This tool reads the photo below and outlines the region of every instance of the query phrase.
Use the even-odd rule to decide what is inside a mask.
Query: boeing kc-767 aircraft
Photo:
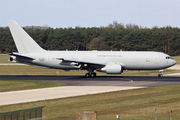
[[[125,70],[159,70],[167,68],[172,66],[176,64],[176,61],[166,54],[161,52],[139,51],[51,51],[45,50],[38,45],[16,22],[12,20],[7,21],[12,35],[18,51],[18,53],[11,53],[10,61],[14,62],[18,62],[35,66],[43,67],[47,68],[62,69],[67,71],[72,70],[86,70],[89,72],[84,75],[87,77],[93,77],[97,75],[94,71],[106,72],[108,74],[120,74]],[[162,76],[161,72],[158,76]]]

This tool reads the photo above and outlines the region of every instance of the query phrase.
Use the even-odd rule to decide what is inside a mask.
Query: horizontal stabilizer
[[[33,58],[29,57],[16,53],[9,53],[9,55],[11,55],[23,58],[31,60],[36,60]]]

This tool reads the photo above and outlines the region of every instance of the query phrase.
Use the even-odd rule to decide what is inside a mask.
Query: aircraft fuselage
[[[100,62],[107,64],[120,64],[124,70],[155,70],[164,69],[174,65],[177,62],[171,58],[170,57],[170,56],[166,54],[161,52],[157,52],[131,51],[45,51],[43,52],[29,53],[24,55],[35,59],[33,60],[28,60],[20,58],[17,57],[16,60],[20,62],[30,63],[31,65],[35,65],[49,68],[60,69],[79,69],[79,66],[74,62],[65,62],[56,58],[65,58],[83,60],[91,61]]]

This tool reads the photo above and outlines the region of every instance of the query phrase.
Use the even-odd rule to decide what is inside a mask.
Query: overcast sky
[[[180,0],[0,0],[0,27],[4,27],[7,26],[6,20],[14,20],[18,22],[22,26],[29,26],[34,25],[39,26],[48,25],[49,27],[58,28],[62,27],[63,28],[80,26],[83,27],[94,27],[107,26],[114,21],[117,21],[118,23],[129,24],[129,23],[139,25],[139,26],[151,28],[155,26],[161,27],[168,26],[176,27],[180,28]]]

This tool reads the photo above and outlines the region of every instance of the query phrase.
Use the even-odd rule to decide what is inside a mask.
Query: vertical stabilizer
[[[24,31],[24,29],[19,26],[18,23],[13,20],[8,20],[7,22],[8,24],[12,35],[18,51],[21,55],[22,54],[33,52],[46,51],[40,47],[28,34]]]

